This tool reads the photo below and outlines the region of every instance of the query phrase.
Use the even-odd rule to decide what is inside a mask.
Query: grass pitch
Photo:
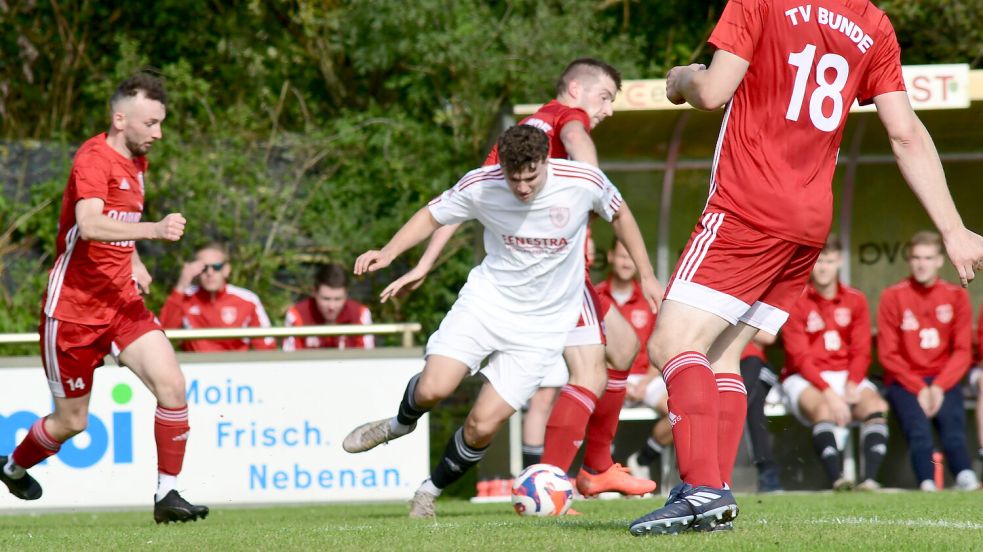
[[[208,520],[181,525],[155,526],[150,512],[81,512],[61,514],[0,515],[0,549],[5,550],[236,550],[449,550],[619,550],[815,550],[819,551],[854,550],[957,550],[983,550],[983,491],[964,493],[951,491],[934,494],[921,493],[740,495],[741,512],[733,532],[705,534],[687,533],[679,536],[633,537],[627,531],[627,522],[661,505],[661,500],[645,499],[575,502],[581,516],[560,518],[519,518],[507,504],[473,505],[463,501],[439,501],[437,522],[406,519],[406,504],[323,505],[268,508],[236,508],[214,505]]]

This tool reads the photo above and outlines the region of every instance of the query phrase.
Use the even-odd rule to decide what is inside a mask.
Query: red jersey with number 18
[[[128,159],[109,146],[104,133],[87,140],[76,153],[68,182],[63,195],[57,240],[57,257],[49,276],[44,302],[44,315],[54,319],[88,325],[102,325],[110,323],[124,304],[139,297],[133,280],[132,257],[135,247],[135,241],[101,242],[81,239],[75,216],[75,205],[79,200],[97,198],[104,201],[103,215],[126,222],[139,222],[142,215],[144,196],[144,177],[148,164],[145,156]]]
[[[900,63],[900,49],[892,26],[886,15],[867,0],[729,0],[709,40],[717,48],[736,55],[750,63],[746,74],[726,109],[713,161],[707,210],[729,212],[766,235],[821,248],[828,233],[832,218],[832,179],[847,113],[855,99],[864,105],[880,94],[905,90]]]

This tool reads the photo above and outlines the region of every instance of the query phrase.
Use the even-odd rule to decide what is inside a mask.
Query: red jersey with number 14
[[[99,198],[104,201],[103,215],[126,222],[139,222],[142,215],[144,196],[144,177],[148,164],[145,156],[128,159],[108,145],[104,133],[87,140],[76,153],[68,182],[63,195],[57,240],[57,257],[49,276],[44,303],[44,315],[54,319],[88,325],[102,325],[110,323],[124,304],[139,297],[132,279],[132,257],[135,247],[135,241],[103,242],[83,240],[80,236],[75,215],[76,202],[85,199]]]
[[[847,113],[855,99],[864,105],[880,94],[904,90],[899,48],[892,25],[885,14],[867,0],[729,0],[708,42],[751,63],[725,112],[713,162],[707,210],[731,213],[761,232],[796,243],[819,247],[823,246],[832,221],[832,180]]]

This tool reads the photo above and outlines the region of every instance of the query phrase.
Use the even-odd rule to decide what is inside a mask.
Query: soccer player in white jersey
[[[362,452],[413,431],[419,418],[453,392],[465,377],[480,370],[486,380],[464,425],[450,439],[440,462],[414,495],[410,517],[434,517],[436,496],[481,459],[498,429],[535,392],[554,359],[561,355],[568,331],[577,324],[583,292],[584,250],[587,217],[593,212],[611,222],[618,238],[631,241],[624,228],[627,217],[619,217],[621,194],[596,167],[572,161],[548,159],[548,138],[541,130],[524,124],[508,129],[499,140],[500,164],[468,172],[458,183],[415,214],[381,251],[369,251],[357,259],[354,272],[361,274],[387,267],[396,256],[423,240],[440,226],[476,219],[483,223],[486,258],[472,271],[455,304],[427,343],[425,369],[409,381],[396,416],[365,424],[352,431],[342,443],[347,452]],[[643,247],[638,243],[628,243],[629,248]],[[480,364],[486,357],[490,360],[483,369]]]

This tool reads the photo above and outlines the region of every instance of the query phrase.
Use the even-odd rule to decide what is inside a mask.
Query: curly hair
[[[508,173],[514,173],[531,164],[543,161],[548,157],[549,149],[549,140],[546,134],[538,128],[527,125],[517,125],[506,130],[498,140],[498,150],[501,167]]]

